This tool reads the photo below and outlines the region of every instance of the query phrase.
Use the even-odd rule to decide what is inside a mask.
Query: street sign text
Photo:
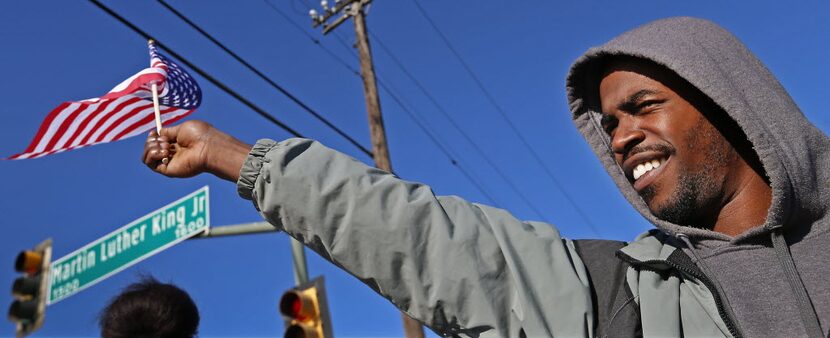
[[[192,236],[205,231],[209,226],[208,186],[205,187],[134,221],[53,262],[51,266],[48,303],[52,304],[68,297],[118,272]]]

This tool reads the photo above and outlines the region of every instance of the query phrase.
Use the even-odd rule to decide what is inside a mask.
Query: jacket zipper
[[[649,264],[665,264],[670,266],[677,270],[688,274],[698,279],[703,282],[712,294],[719,314],[731,335],[736,338],[740,338],[741,336],[731,317],[729,317],[725,310],[721,297],[712,283],[705,275],[700,274],[696,271],[684,266],[665,260],[658,260],[638,261],[618,251],[618,256],[625,261],[632,265],[648,271],[658,272],[662,271],[649,266]]]

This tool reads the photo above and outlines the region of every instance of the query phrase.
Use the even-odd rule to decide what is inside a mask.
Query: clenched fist
[[[168,127],[161,130],[161,136],[155,130],[150,133],[144,147],[142,159],[145,164],[155,171],[169,177],[191,177],[204,172],[209,172],[221,178],[233,181],[238,179],[239,172],[252,146],[248,145],[202,121],[192,120],[176,126]]]

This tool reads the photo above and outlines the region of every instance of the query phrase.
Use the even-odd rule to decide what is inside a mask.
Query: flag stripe
[[[69,119],[65,121],[59,130],[61,132],[52,138],[58,140],[55,144],[46,148],[50,150],[55,148],[52,147],[62,148],[67,144],[78,127],[90,113],[97,110],[102,104],[98,102],[96,103],[87,104],[84,109],[80,110]]]
[[[101,136],[100,141],[109,142],[114,140],[116,135],[120,134],[123,130],[133,125],[139,121],[144,120],[153,121],[155,116],[154,115],[154,108],[151,104],[144,108],[140,111],[130,115],[131,116],[125,116],[122,120],[118,121],[117,126],[108,130]],[[171,109],[177,109],[176,107]]]
[[[37,158],[66,151],[80,148],[92,145],[95,145],[93,144],[89,144],[85,145],[82,145],[74,147],[71,147],[42,152],[25,154],[19,158],[22,159],[30,159]]]
[[[80,140],[79,138],[92,120],[111,105],[115,104],[116,105],[129,99],[129,97],[123,97],[118,99],[101,102],[94,107],[96,108],[87,114],[81,113],[80,122],[76,125],[71,126],[71,134],[66,133],[70,135],[66,141],[66,142],[60,144],[61,147],[68,145],[71,146],[77,146]]]
[[[155,115],[152,104],[147,109],[143,110],[139,113],[132,116],[128,119],[119,123],[118,127],[114,128],[106,134],[102,140],[106,142],[117,140],[119,135],[123,134],[125,129],[126,130],[133,127],[143,121],[151,122],[155,120]],[[160,111],[162,120],[164,120],[164,114],[168,112],[179,108],[165,108]]]
[[[69,144],[71,148],[85,143],[89,136],[94,130],[95,126],[99,120],[108,114],[110,111],[119,109],[124,106],[137,99],[130,96],[126,96],[115,100],[109,100],[102,103],[97,110],[92,113],[79,127],[80,132],[76,132],[71,139]]]
[[[92,137],[95,140],[92,142],[99,142],[103,141],[105,136],[123,122],[133,116],[153,111],[153,103],[142,100],[137,102],[129,107],[124,109],[113,115],[105,122],[101,125]]]
[[[45,134],[51,123],[55,118],[58,114],[71,104],[71,102],[64,102],[48,114],[46,118],[39,128],[38,132],[24,152],[32,152],[35,148],[39,142],[39,141]]]
[[[95,117],[85,132],[83,137],[79,143],[80,144],[85,144],[95,141],[90,141],[90,137],[94,137],[95,133],[99,131],[102,123],[113,114],[121,110],[130,105],[135,104],[135,102],[142,100],[134,97],[128,100],[106,110],[101,114]]]
[[[54,117],[53,121],[49,125],[44,134],[50,137],[39,139],[37,145],[34,149],[35,152],[41,152],[43,151],[58,127],[64,121],[68,114],[79,108],[81,104],[76,102],[72,102],[68,107],[58,112]]]
[[[155,123],[152,119],[148,121],[143,121],[143,124],[136,123],[136,125],[124,130],[113,139],[117,140],[142,134],[155,128]],[[189,115],[194,110],[186,110],[175,108],[175,110],[162,116],[163,125],[167,126]]]
[[[151,105],[146,113],[142,111],[140,114],[136,114],[129,119],[119,124],[119,126],[108,133],[104,140],[109,141],[116,140],[125,134],[140,126],[154,121],[154,110]],[[160,112],[162,119],[164,118],[167,113],[179,109],[174,107],[161,110]]]
[[[49,140],[49,141],[44,149],[46,151],[54,149],[61,139],[67,135],[65,135],[71,124],[73,124],[81,113],[94,108],[99,104],[93,103],[94,104],[81,103],[79,107],[70,112],[65,111],[61,114],[66,114],[66,118],[62,121],[52,137]]]
[[[163,122],[164,127],[165,126],[170,125],[178,121],[191,114],[196,109],[193,109],[189,110],[180,110],[174,113],[169,114],[171,117],[167,120]],[[175,114],[180,114],[178,115]]]
[[[39,128],[39,129],[32,141],[25,151],[26,152],[32,152],[45,134],[55,117],[72,104],[72,102],[64,102],[49,113]]]

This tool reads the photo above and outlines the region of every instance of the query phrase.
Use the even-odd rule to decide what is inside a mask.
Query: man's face
[[[661,219],[683,225],[706,226],[717,214],[722,204],[727,198],[729,181],[734,179],[733,170],[740,158],[732,146],[700,110],[712,109],[699,91],[672,73],[649,64],[630,61],[616,61],[608,66],[600,85],[600,97],[603,114],[602,125],[610,137],[615,160],[623,169],[626,176],[654,214]]]

